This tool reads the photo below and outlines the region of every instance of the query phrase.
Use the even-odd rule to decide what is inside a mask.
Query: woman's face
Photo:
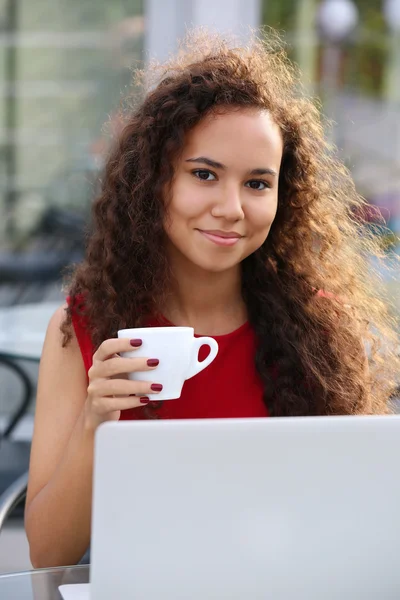
[[[245,109],[208,116],[187,134],[182,154],[174,165],[175,175],[170,190],[165,228],[169,241],[169,255],[172,260],[183,260],[207,271],[220,272],[234,267],[259,248],[266,240],[277,211],[278,193],[278,182],[283,146],[280,130],[266,111]]]

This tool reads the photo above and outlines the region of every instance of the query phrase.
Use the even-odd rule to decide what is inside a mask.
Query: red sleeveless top
[[[257,338],[251,326],[248,322],[238,329],[226,335],[212,336],[218,343],[219,351],[213,362],[204,370],[185,382],[179,399],[163,401],[156,412],[158,418],[165,419],[231,418],[246,417],[267,417],[268,411],[263,400],[263,386],[255,366],[255,356],[257,345]],[[72,314],[72,322],[87,373],[91,366],[94,350],[84,317]],[[121,411],[121,420],[130,420],[147,418],[142,408]],[[199,352],[199,360],[204,360],[210,349],[204,345]],[[152,321],[150,326],[174,326],[169,321],[162,322]],[[154,370],[155,379],[157,370]]]

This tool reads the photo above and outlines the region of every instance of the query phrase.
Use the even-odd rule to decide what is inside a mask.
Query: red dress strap
[[[94,350],[86,315],[81,315],[77,310],[73,310],[75,306],[79,307],[81,303],[78,297],[74,302],[69,295],[66,299],[67,303],[72,309],[72,322],[74,330],[81,352],[86,372],[88,372],[91,366],[92,366]]]

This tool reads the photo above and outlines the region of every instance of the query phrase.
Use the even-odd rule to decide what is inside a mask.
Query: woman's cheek
[[[254,207],[250,210],[247,211],[247,218],[250,226],[256,231],[261,231],[270,228],[276,215],[277,208],[276,204],[267,204],[264,206]]]

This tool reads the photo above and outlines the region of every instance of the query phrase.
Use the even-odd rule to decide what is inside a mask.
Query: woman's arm
[[[34,429],[25,517],[25,525],[30,547],[31,561],[34,567],[46,567],[59,565],[76,564],[85,552],[90,542],[90,530],[94,431],[86,427],[83,418],[83,409],[87,395],[87,378],[79,347],[75,335],[67,348],[62,348],[60,326],[64,318],[64,307],[60,307],[51,319],[46,336],[40,367]]]

